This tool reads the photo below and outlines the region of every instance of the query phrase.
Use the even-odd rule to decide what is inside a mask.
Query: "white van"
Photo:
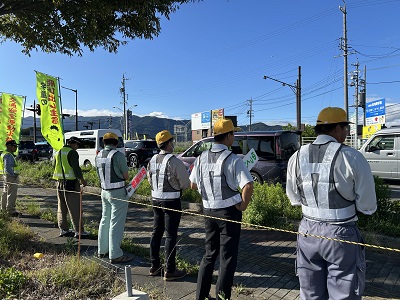
[[[117,146],[117,150],[121,152],[125,155],[125,149],[122,135],[120,130],[114,129],[95,129],[97,130],[92,130],[76,131],[66,132],[64,136],[65,142],[72,136],[78,137],[82,141],[77,151],[79,155],[79,164],[87,166],[95,166],[95,158],[99,151],[104,148],[103,137],[105,133],[110,132],[115,133],[118,137],[119,142]]]
[[[400,179],[399,165],[400,149],[400,127],[393,127],[380,130],[373,134],[364,144],[359,150],[367,160],[369,162],[373,175],[386,179]]]

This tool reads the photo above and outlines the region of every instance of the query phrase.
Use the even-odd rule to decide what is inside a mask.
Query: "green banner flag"
[[[64,141],[63,142],[64,137],[60,112],[60,103],[59,98],[58,83],[57,79],[48,75],[36,71],[37,85],[37,96],[40,107],[40,112],[41,132],[43,136],[53,148],[57,151],[63,147]]]
[[[5,142],[9,140],[15,140],[18,144],[20,135],[22,116],[23,97],[5,93],[2,93],[1,99],[0,110],[0,150],[2,151],[6,150]]]

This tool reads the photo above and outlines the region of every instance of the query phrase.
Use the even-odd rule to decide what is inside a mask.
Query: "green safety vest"
[[[0,174],[7,174],[4,168],[4,156],[8,154],[9,154],[13,157],[14,161],[14,165],[13,169],[15,174],[19,174],[20,173],[20,169],[19,165],[18,165],[14,155],[10,152],[6,150],[6,151],[3,152],[0,157],[1,157],[0,164]]]
[[[64,147],[57,152],[55,156],[55,167],[53,175],[53,179],[58,180],[64,180],[62,179],[72,180],[76,179],[76,178],[75,174],[67,159],[68,153],[73,150],[69,147],[64,146]]]

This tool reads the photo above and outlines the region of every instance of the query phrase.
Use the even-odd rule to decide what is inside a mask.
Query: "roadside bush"
[[[389,186],[382,179],[378,177],[374,177],[375,181],[375,186],[377,201],[377,211],[370,216],[360,214],[358,224],[360,228],[366,231],[375,232],[384,234],[392,236],[400,236],[400,203],[391,200]]]
[[[301,211],[299,207],[292,207],[281,184],[264,184],[254,183],[254,191],[252,199],[248,207],[243,215],[243,222],[249,223],[257,225],[288,227],[288,220],[297,219],[301,219]]]

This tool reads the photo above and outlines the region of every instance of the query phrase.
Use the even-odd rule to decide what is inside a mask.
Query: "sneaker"
[[[131,261],[134,257],[132,254],[127,254],[123,255],[117,258],[111,259],[110,258],[110,263],[112,264],[116,264],[123,263]]]
[[[60,229],[60,232],[59,237],[72,237],[74,233],[72,233],[74,232],[70,230],[66,230]]]
[[[163,271],[163,267],[151,267],[149,273],[150,276],[155,276],[160,275]]]
[[[171,281],[173,280],[182,278],[187,275],[187,272],[184,270],[180,270],[176,269],[175,271],[171,273],[165,272],[164,276],[164,280],[167,281]]]
[[[90,234],[89,232],[83,231],[82,231],[80,236],[81,238],[82,239],[89,238]],[[75,238],[77,238],[78,240],[79,236],[79,232],[75,232],[74,237]]]

